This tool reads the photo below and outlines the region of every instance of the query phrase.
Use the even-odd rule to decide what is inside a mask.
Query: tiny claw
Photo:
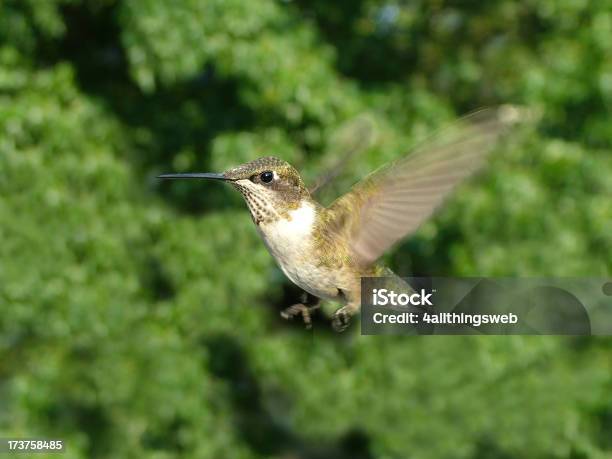
[[[310,314],[310,309],[308,306],[300,303],[290,306],[287,308],[280,312],[281,317],[287,320],[291,320],[297,315],[301,314],[304,324],[306,329],[312,329],[312,320]]]
[[[335,331],[339,333],[343,332],[347,329],[350,322],[350,315],[342,309],[339,309],[334,315],[332,321],[332,326]]]

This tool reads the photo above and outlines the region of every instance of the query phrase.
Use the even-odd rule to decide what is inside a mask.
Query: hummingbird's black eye
[[[271,171],[265,171],[260,174],[260,178],[263,183],[269,183],[273,180],[274,176],[273,172]]]

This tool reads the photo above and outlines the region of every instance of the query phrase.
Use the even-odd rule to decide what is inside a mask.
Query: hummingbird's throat
[[[243,196],[246,202],[254,222],[258,225],[278,220],[281,216],[274,205],[274,197],[264,190],[255,189],[250,186],[250,184],[243,184],[238,181],[233,183],[233,184]]]

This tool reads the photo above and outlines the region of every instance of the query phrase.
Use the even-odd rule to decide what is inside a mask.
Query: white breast
[[[282,218],[270,223],[263,223],[258,226],[263,239],[272,255],[280,262],[281,268],[285,269],[284,265],[291,260],[297,260],[302,258],[307,255],[310,250],[312,240],[311,235],[312,230],[315,219],[315,210],[312,204],[306,202],[296,209],[289,212],[289,218]]]
[[[276,259],[282,270],[289,279],[303,289],[319,297],[328,297],[330,292],[336,292],[331,278],[316,265],[313,258],[312,241],[312,232],[316,217],[314,205],[305,201],[299,208],[289,212],[289,218],[281,218],[273,222],[260,224],[258,228],[263,239],[270,252]]]

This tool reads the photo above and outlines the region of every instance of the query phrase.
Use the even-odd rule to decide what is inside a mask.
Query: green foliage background
[[[372,141],[348,171],[347,184],[407,150],[408,146],[458,115],[487,104],[516,103],[536,108],[543,116],[519,144],[505,149],[484,176],[463,188],[442,212],[386,259],[401,274],[470,275],[609,276],[612,272],[612,10],[609,3],[583,0],[404,1],[140,0],[3,0],[0,11],[0,436],[57,436],[68,444],[64,457],[161,458],[407,458],[612,457],[612,340],[542,337],[362,337],[356,332],[338,338],[321,319],[312,333],[282,322],[277,311],[298,298],[260,242],[238,194],[216,183],[160,183],[153,178],[159,172],[221,169],[270,153],[294,163],[310,182],[341,152],[352,122],[365,116],[376,129]]]

